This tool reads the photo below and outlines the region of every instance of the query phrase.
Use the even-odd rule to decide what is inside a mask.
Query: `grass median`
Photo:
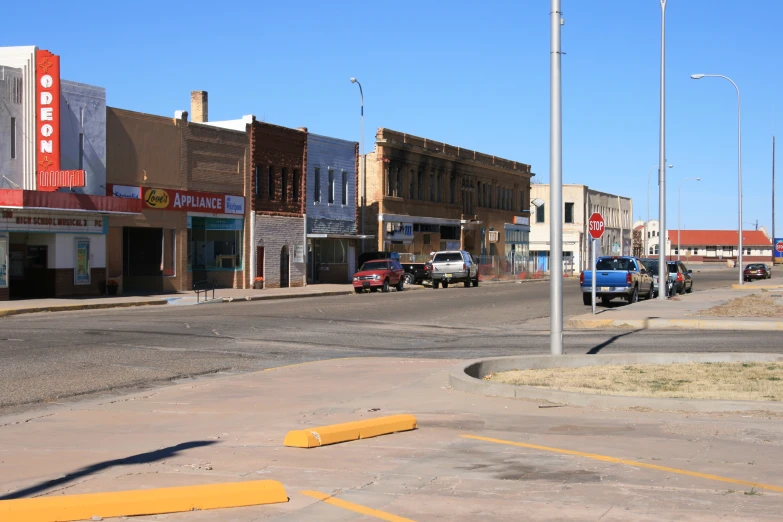
[[[682,363],[665,365],[651,365],[645,364],[594,366],[567,368],[516,370],[487,375],[483,379],[500,383],[556,389],[562,391],[595,394],[633,396],[661,398],[683,398],[754,401],[783,401],[783,363]]]

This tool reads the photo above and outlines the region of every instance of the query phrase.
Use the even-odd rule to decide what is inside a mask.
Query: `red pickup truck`
[[[384,292],[388,292],[393,285],[399,291],[403,291],[404,281],[404,270],[398,261],[393,259],[383,259],[379,260],[368,261],[363,264],[358,272],[354,274],[353,281],[353,286],[356,293],[361,293],[365,290],[369,290],[376,293],[379,288]]]

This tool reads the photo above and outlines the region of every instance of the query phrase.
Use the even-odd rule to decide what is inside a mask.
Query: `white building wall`
[[[0,47],[0,66],[5,66],[15,68],[21,71],[23,83],[23,98],[22,102],[21,127],[17,135],[18,140],[17,149],[22,166],[23,176],[20,184],[24,189],[31,190],[36,189],[35,162],[36,117],[35,88],[35,46],[25,46],[23,47]],[[3,151],[6,156],[8,151]],[[1,123],[7,126],[7,122]]]
[[[90,239],[90,268],[106,268],[106,236],[97,234],[59,234],[51,235],[55,238],[55,243],[54,254],[50,251],[49,268],[58,269],[73,269],[76,265],[76,239]]]

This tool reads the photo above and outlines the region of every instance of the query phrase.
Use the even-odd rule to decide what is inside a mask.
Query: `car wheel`
[[[385,279],[382,288],[382,292],[386,293],[389,292],[390,287],[389,286],[389,280],[387,279]]]
[[[378,290],[378,288],[376,287],[372,287],[371,289],[370,287],[370,292],[372,293],[376,293]]]
[[[444,281],[442,283],[443,289],[448,288],[449,284],[448,282]]]
[[[693,282],[691,282],[691,284],[686,291],[686,293],[692,293],[693,291]]]
[[[396,290],[401,292],[402,291],[404,290],[404,286],[405,282],[404,278],[400,278],[400,279],[397,285],[396,286]]]
[[[639,299],[638,289],[639,288],[635,287],[634,288],[631,295],[627,298],[627,300],[629,304],[637,303]]]
[[[592,304],[592,295],[589,293],[583,293],[583,304],[586,306],[591,306]]]
[[[361,288],[354,288],[354,290],[356,294],[360,294],[363,293],[363,289]]]
[[[434,289],[438,289],[439,287],[439,282],[433,280],[432,283],[432,288]]]
[[[415,278],[413,274],[407,273],[403,276],[404,282],[404,284],[411,285],[415,284]]]
[[[645,298],[646,300],[650,300],[653,299],[653,287],[651,284],[649,290]]]
[[[679,288],[677,293],[680,295],[683,295],[685,292],[685,284],[683,283],[682,287]]]
[[[474,287],[478,287],[479,285],[479,280],[478,275],[473,281],[472,283]]]
[[[468,280],[464,281],[463,284],[465,288],[469,288],[471,286],[471,282],[469,278]]]

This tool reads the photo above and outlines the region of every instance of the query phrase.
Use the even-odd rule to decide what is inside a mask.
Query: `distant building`
[[[576,273],[589,267],[590,261],[592,240],[588,232],[588,221],[591,214],[597,212],[602,215],[605,223],[605,232],[600,240],[597,255],[632,255],[632,224],[633,204],[631,198],[624,197],[595,190],[585,185],[567,184],[563,186],[563,242],[562,246],[564,270],[567,273]],[[533,212],[530,237],[530,250],[537,271],[546,272],[550,271],[549,260],[551,250],[550,239],[550,184],[533,184],[531,190],[531,205]]]
[[[679,235],[677,230],[669,230],[666,235],[666,255],[668,259],[676,259],[679,254],[681,260],[685,260],[693,262],[717,262],[736,261],[738,257],[738,235],[736,230],[682,230]],[[759,230],[743,230],[743,262],[771,262],[773,258],[773,243],[764,227],[759,227]],[[654,219],[646,224],[647,233],[642,237],[647,243],[646,257],[658,255],[660,235],[659,222]],[[638,221],[633,225],[643,232],[645,228],[645,222]]]
[[[526,269],[528,263],[530,180],[533,175],[529,165],[381,127],[376,134],[375,150],[367,155],[367,201],[364,218],[366,234],[376,236],[375,244],[366,246],[367,250],[389,250],[407,254],[404,258],[426,260],[431,251],[464,249],[477,256],[488,256],[483,262],[504,263],[509,271]]]

